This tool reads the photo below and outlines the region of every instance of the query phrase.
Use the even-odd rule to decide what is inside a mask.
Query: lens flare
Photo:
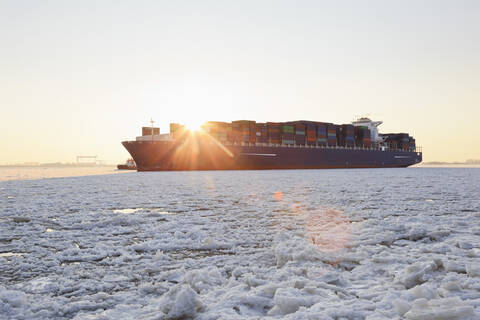
[[[198,132],[202,131],[202,126],[203,122],[199,121],[190,121],[186,123],[185,122],[185,126],[187,130],[193,133],[194,132]]]
[[[350,228],[351,223],[341,210],[327,209],[319,212],[312,212],[307,216],[305,228],[307,233],[312,240],[312,243],[322,252],[334,253],[346,248],[351,239],[352,235]]]

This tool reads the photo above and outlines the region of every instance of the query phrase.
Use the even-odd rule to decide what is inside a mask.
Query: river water
[[[7,179],[0,184],[0,319],[111,319],[127,318],[148,319],[423,319],[478,319],[480,315],[480,168],[410,168],[406,169],[312,170],[184,172],[158,172],[98,175],[29,180]]]
[[[0,181],[21,180],[43,179],[52,178],[95,175],[101,175],[119,173],[125,173],[130,171],[117,170],[116,166],[0,166]]]

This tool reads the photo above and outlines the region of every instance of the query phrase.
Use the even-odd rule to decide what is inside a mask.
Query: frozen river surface
[[[0,319],[347,319],[480,319],[480,169],[412,168],[407,169],[204,172],[160,172],[0,182]]]

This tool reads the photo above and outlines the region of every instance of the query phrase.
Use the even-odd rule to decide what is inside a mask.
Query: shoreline
[[[0,166],[0,182],[27,180],[38,180],[56,178],[61,178],[78,177],[96,175],[107,175],[127,172],[130,170],[118,170],[117,167],[112,165],[113,166],[20,166]]]

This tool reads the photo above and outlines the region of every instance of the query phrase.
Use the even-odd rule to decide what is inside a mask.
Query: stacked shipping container
[[[267,127],[265,123],[256,123],[256,142],[259,143],[268,143],[268,134]]]
[[[228,140],[228,134],[229,128],[231,131],[231,124],[224,122],[219,122],[212,121],[205,123],[202,127],[202,129],[211,135],[212,137],[221,142],[227,142]]]
[[[384,140],[385,143],[388,148],[395,149],[397,148],[397,142],[396,137],[392,134],[385,134],[380,136],[383,136]]]
[[[330,146],[337,146],[337,132],[336,128],[337,126],[333,124],[327,124],[327,145]]]
[[[306,126],[306,141],[307,145],[316,145],[317,143],[317,126],[313,123],[307,123]]]
[[[316,124],[317,130],[317,145],[322,146],[326,146],[327,144],[327,129],[326,124],[322,123],[318,123]]]
[[[157,135],[161,134],[160,133],[160,128],[156,127],[142,127],[142,136]]]
[[[409,137],[409,148],[407,148],[411,151],[415,151],[416,150],[416,146],[415,139],[413,137]]]
[[[354,126],[349,124],[337,125],[326,123],[307,121],[299,121],[279,123],[270,122],[264,123],[256,123],[255,121],[243,120],[239,120],[231,123],[211,121],[204,124],[201,128],[218,141],[224,143],[247,144],[264,143],[290,145],[330,146],[328,147],[341,146],[349,148],[358,147],[368,148],[372,147],[371,134],[368,127]],[[387,146],[392,149],[398,149],[415,151],[415,139],[405,133],[388,133],[380,135]],[[182,124],[170,123],[170,131],[173,135],[178,137],[186,129]],[[152,127],[142,127],[142,135],[151,135]],[[160,133],[158,128],[153,128],[153,132],[156,136]]]
[[[268,142],[271,144],[280,144],[281,142],[281,130],[280,125],[279,123],[267,122],[267,126]]]
[[[405,133],[402,133],[398,135],[400,136],[399,139],[400,149],[404,150],[408,150],[409,148],[409,135]]]
[[[357,147],[370,148],[371,146],[371,136],[370,129],[367,128],[369,127],[358,126],[356,127],[355,128],[355,143]]]
[[[345,147],[352,148],[355,146],[354,139],[354,127],[353,125],[343,124],[345,125],[338,126],[337,132],[338,140],[339,145]]]
[[[295,144],[298,145],[305,145],[306,141],[306,125],[302,122],[295,122]]]
[[[256,122],[247,120],[241,120],[237,121],[232,121],[232,127],[233,143],[255,143],[256,139]]]
[[[249,141],[247,142],[254,144],[256,143],[256,122],[254,121],[250,121],[249,124]]]
[[[294,140],[294,125],[289,123],[287,123],[281,125],[281,130],[282,144],[289,145],[293,145],[295,141]]]
[[[386,144],[389,148],[395,149],[408,150],[411,148],[411,143],[409,135],[405,133],[385,133],[387,134],[382,134],[380,135],[384,140]]]

